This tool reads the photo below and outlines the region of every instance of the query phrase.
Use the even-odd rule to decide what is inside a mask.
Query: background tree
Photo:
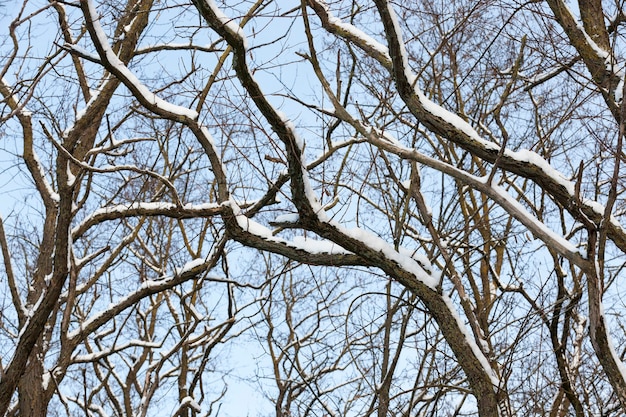
[[[3,194],[0,234],[3,262],[0,323],[0,414],[13,416],[66,415],[216,415],[229,404],[228,390],[245,383],[262,393],[272,406],[258,404],[258,413],[280,416],[545,415],[622,415],[626,406],[623,280],[626,246],[622,168],[624,125],[623,4],[597,1],[495,2],[300,1],[84,1],[26,1],[15,10],[4,9],[1,69]],[[242,350],[257,363],[252,374],[241,355]]]

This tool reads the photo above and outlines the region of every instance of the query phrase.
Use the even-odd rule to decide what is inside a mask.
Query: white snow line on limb
[[[136,94],[140,96],[145,101],[168,113],[176,115],[193,120],[197,119],[198,113],[188,108],[170,103],[160,98],[146,87],[126,66],[116,55],[109,44],[106,34],[100,24],[95,7],[92,0],[83,0],[87,6],[89,15],[96,39],[95,40],[103,50],[103,55],[101,59],[105,60],[116,74],[115,75],[121,78],[123,83]]]
[[[229,32],[234,36],[240,38],[243,43],[244,49],[248,50],[248,45],[247,38],[241,27],[232,19],[226,16],[221,10],[214,2],[213,0],[198,0],[203,2],[211,9],[215,16],[225,28]]]
[[[300,250],[313,255],[320,254],[351,255],[352,253],[339,245],[329,240],[325,240],[313,239],[300,236],[297,236],[290,240],[283,239],[275,236],[271,230],[265,226],[244,215],[237,204],[232,199],[230,205],[232,209],[239,227],[245,231],[271,243],[280,244],[290,248]]]
[[[325,0],[311,0],[322,8],[327,17],[327,21],[331,28],[344,33],[351,38],[358,39],[361,43],[356,45],[361,45],[365,47],[365,49],[371,49],[381,56],[391,66],[391,60],[388,48],[384,45],[365,33],[361,30],[352,24],[343,22],[341,19],[333,15]]]
[[[498,204],[520,222],[527,227],[530,232],[537,236],[544,242],[552,246],[564,256],[578,264],[584,263],[584,257],[576,246],[563,237],[550,230],[547,226],[529,213],[526,208],[501,187],[489,182],[489,177],[478,177],[442,161],[427,156],[411,148],[405,147],[387,132],[381,135],[376,130],[370,129],[369,141],[375,145],[395,154],[422,164],[462,181],[469,186],[485,194]],[[364,130],[369,129],[364,126]]]
[[[498,378],[488,360],[480,348],[474,340],[467,327],[457,312],[452,300],[446,295],[442,294],[442,299],[457,322],[459,328],[463,333],[466,342],[469,346],[473,353],[480,363],[485,373],[489,376],[491,383],[494,387],[500,387],[501,385],[500,379]]]

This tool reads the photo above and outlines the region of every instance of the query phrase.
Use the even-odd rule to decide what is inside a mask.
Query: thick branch
[[[616,68],[609,42],[608,33],[605,27],[602,8],[600,0],[580,0],[579,5],[584,26],[579,25],[572,12],[563,0],[546,0],[555,17],[569,39],[571,44],[581,56],[593,80],[598,86],[605,102],[618,123],[620,119],[619,107],[616,101],[616,90],[621,80]]]

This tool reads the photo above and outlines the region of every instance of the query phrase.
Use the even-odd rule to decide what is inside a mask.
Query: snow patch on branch
[[[624,77],[622,76],[615,90],[614,97],[615,102],[618,103],[622,100],[623,96],[624,81]]]
[[[126,66],[117,56],[109,45],[107,37],[97,17],[97,12],[92,0],[86,0],[90,16],[92,20],[91,24],[95,32],[96,40],[103,49],[104,59],[126,80],[125,84],[131,84],[137,94],[138,94],[147,102],[166,112],[194,120],[198,118],[198,113],[188,108],[170,103],[160,98],[146,87]]]
[[[316,0],[314,1],[323,8],[328,18],[328,23],[341,31],[346,33],[351,37],[358,39],[368,48],[375,50],[379,54],[385,57],[390,63],[391,61],[388,48],[350,23],[346,23],[332,14],[327,4],[324,0]]]
[[[205,259],[203,258],[197,258],[188,262],[181,268],[177,268],[175,272],[176,275],[181,275],[192,270],[201,266],[205,264]]]
[[[519,162],[528,163],[537,167],[540,169],[554,181],[565,188],[569,194],[574,195],[575,191],[575,186],[573,182],[567,179],[558,171],[552,167],[548,161],[547,161],[534,151],[524,149],[517,151],[510,151],[508,149],[504,151],[506,156]]]
[[[244,33],[242,28],[232,19],[226,16],[214,2],[213,0],[203,0],[207,6],[211,9],[215,16],[229,33],[234,36],[240,38],[243,43],[244,48],[247,50],[248,46],[247,38]]]
[[[499,186],[494,184],[488,184],[489,178],[486,176],[482,178],[482,182],[494,192],[489,196],[502,206],[523,224],[534,234],[540,237],[541,240],[554,247],[565,256],[577,254],[584,256],[576,246],[562,236],[549,229],[545,224],[529,213],[523,205],[509,194],[506,190]]]
[[[313,239],[302,236],[295,236],[292,241],[294,246],[315,254],[334,253],[349,254],[349,252],[345,250],[338,245],[333,242],[326,240],[321,240]]]
[[[87,225],[94,221],[99,217],[103,217],[120,215],[123,216],[132,212],[139,212],[132,215],[160,214],[165,215],[169,212],[173,214],[178,211],[188,215],[192,215],[196,214],[200,217],[205,215],[212,210],[219,210],[222,205],[214,203],[194,204],[190,203],[186,204],[182,207],[174,203],[166,202],[136,202],[129,204],[120,204],[112,206],[102,207],[95,210],[92,214],[85,218],[82,222],[72,229],[72,234],[75,234]]]
[[[330,222],[344,234],[362,243],[363,246],[383,254],[386,258],[397,263],[402,269],[412,274],[417,279],[425,285],[432,289],[436,289],[439,282],[439,274],[435,273],[431,274],[420,263],[421,258],[415,258],[408,254],[408,250],[404,250],[396,251],[395,248],[383,239],[371,233],[359,228],[346,229],[334,221]],[[431,264],[427,261],[424,266]]]
[[[320,222],[330,224],[343,234],[362,243],[363,247],[382,253],[386,258],[395,262],[403,269],[413,275],[420,281],[427,286],[434,289],[439,284],[439,274],[430,275],[414,258],[396,251],[394,247],[381,238],[371,233],[359,228],[347,229],[329,217],[317,198],[315,193],[310,184],[308,173],[303,160],[301,166],[302,174],[302,179],[305,195],[310,205]],[[282,119],[286,127],[291,130],[302,153],[304,144],[298,137],[295,128],[291,122],[285,118]],[[308,249],[313,250],[318,248],[309,247]]]
[[[314,239],[301,236],[295,236],[292,240],[288,240],[276,237],[270,229],[259,223],[249,218],[243,214],[236,203],[231,200],[231,206],[235,215],[235,218],[239,226],[243,230],[269,242],[280,244],[312,254],[325,254],[348,255],[352,253],[343,248],[339,245],[331,241]],[[284,215],[276,219],[277,221],[283,218],[289,220],[298,220],[297,215]]]
[[[611,355],[620,373],[623,380],[626,381],[626,366],[617,352],[613,343],[613,339],[608,333],[606,338],[608,347]],[[605,325],[609,322],[606,317],[604,309],[604,305],[602,301],[600,301],[599,306],[599,311],[600,321],[604,321]]]
[[[136,202],[131,204],[121,204],[113,206],[103,207],[94,211],[93,216],[105,214],[122,213],[132,210],[159,211],[166,211],[181,208],[174,203],[164,202]],[[220,204],[210,203],[206,203],[198,205],[188,203],[183,206],[183,209],[189,211],[201,211],[209,209],[215,209],[220,207]]]
[[[192,397],[188,396],[182,399],[178,408],[176,411],[175,416],[178,412],[178,411],[182,410],[186,408],[190,408],[194,410],[195,412],[200,413],[202,410],[201,406],[192,398]]]
[[[98,351],[80,355],[80,354],[73,356],[72,361],[74,363],[85,363],[94,362],[104,357],[109,356],[115,353],[120,352],[131,347],[157,348],[161,347],[161,343],[152,342],[135,339],[118,346],[114,346],[110,348]]]
[[[275,219],[272,223],[281,223],[296,224],[299,220],[299,215],[296,213],[288,213],[290,214],[286,214],[278,216]]]
[[[613,54],[599,46],[586,31],[583,24],[577,19],[575,17],[568,5],[563,0],[560,4],[576,23],[577,28],[584,37],[587,44],[595,53],[600,59],[604,60],[606,70],[610,72],[615,76],[621,79],[624,77],[624,73],[616,68],[615,56]],[[615,90],[615,101],[618,102],[622,99],[621,82]]]
[[[303,154],[305,144],[303,140],[297,132],[295,126],[291,120],[282,112],[276,109],[274,109],[275,112],[281,120],[285,126],[292,134],[296,141],[296,144],[300,150],[301,154]]]
[[[42,181],[48,195],[54,203],[60,203],[60,196],[52,187],[51,183],[47,179],[46,173],[44,172],[43,167],[37,155],[33,149],[33,158],[40,177],[44,181]]]
[[[448,307],[449,312],[453,315],[458,324],[459,329],[463,332],[464,337],[467,344],[479,362],[485,374],[489,376],[491,383],[494,387],[500,387],[501,383],[485,355],[473,338],[465,324],[457,313],[456,308],[450,298],[446,294],[441,294],[442,299]]]

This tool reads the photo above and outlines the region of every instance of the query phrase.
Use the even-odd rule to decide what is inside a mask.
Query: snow
[[[202,258],[197,258],[193,260],[186,263],[182,268],[178,268],[176,271],[176,275],[180,275],[184,273],[192,270],[204,264],[206,259]]]
[[[454,317],[457,322],[458,326],[463,333],[466,341],[473,353],[480,363],[484,371],[489,377],[494,388],[500,387],[501,385],[499,379],[493,370],[488,360],[477,344],[467,328],[456,311],[456,309],[451,299],[444,294],[441,294],[442,299],[446,304],[450,313]]]
[[[289,213],[291,214],[286,214],[278,216],[275,218],[274,223],[297,223],[299,220],[299,215],[296,213]]]
[[[157,348],[161,347],[161,343],[147,341],[145,340],[134,339],[122,344],[113,346],[109,348],[85,354],[79,354],[72,357],[72,363],[85,363],[94,362],[106,356],[108,356],[115,352],[122,351],[131,347],[136,347]]]
[[[369,48],[376,50],[381,55],[385,56],[388,61],[391,61],[389,54],[388,48],[371,37],[353,25],[348,23],[345,23],[340,19],[332,15],[328,6],[324,0],[316,0],[315,2],[323,7],[328,17],[329,25],[337,27],[341,31],[349,34],[349,36],[359,39]]]
[[[179,410],[183,409],[184,408],[191,408],[195,411],[199,413],[202,411],[201,407],[192,397],[188,396],[182,399],[179,406]]]
[[[422,268],[428,273],[432,275],[433,273],[433,268],[429,258],[424,254],[417,252],[417,250],[409,250],[401,246],[398,251],[403,255],[410,257],[419,263]]]
[[[584,28],[580,21],[576,18],[574,14],[565,1],[559,3],[563,11],[569,14],[572,19],[576,21],[576,25],[578,30],[582,33],[585,38],[588,45],[593,49],[597,56],[604,60],[609,64],[611,64],[611,56],[608,51],[601,48],[589,35]]]
[[[235,216],[236,221],[241,228],[246,231],[267,240],[270,240],[283,241],[279,239],[274,239],[273,235],[271,230],[257,222],[251,219],[240,213],[240,210],[236,204],[231,199],[231,204],[234,212],[236,207],[238,212]]]
[[[89,409],[95,411],[102,417],[109,417],[109,414],[105,411],[103,407],[97,404],[94,404],[93,402],[89,404]]]
[[[619,103],[622,99],[624,83],[624,81],[623,77],[622,77],[615,90],[614,97],[616,103]]]
[[[626,381],[626,366],[620,358],[620,356],[615,349],[613,342],[613,340],[607,329],[607,343],[612,357],[617,366],[623,380]],[[608,322],[605,317],[604,306],[601,300],[599,307],[600,320],[607,324]]]
[[[49,181],[47,181],[41,165],[36,155],[37,154],[33,154],[37,164],[37,166],[40,172],[41,177],[43,181],[44,187],[45,187],[49,197],[55,202],[58,203],[60,202],[60,198],[59,194],[54,191]]]
[[[454,113],[448,111],[428,99],[417,86],[416,77],[409,68],[406,51],[401,36],[400,26],[392,6],[388,3],[388,9],[400,43],[402,61],[406,78],[413,86],[415,93],[424,109],[431,114],[452,125],[456,129],[464,133],[478,145],[488,150],[500,151],[500,145],[484,140],[471,125]],[[545,225],[529,214],[521,204],[514,199],[504,190],[495,185],[490,188],[495,192],[498,203],[513,209],[513,214],[536,235],[557,245],[560,251],[574,255],[579,255],[579,251],[570,242],[548,229]],[[504,155],[508,158],[537,167],[554,181],[565,188],[571,196],[575,196],[575,185],[554,168],[543,158],[535,152],[528,150],[512,151],[505,148]],[[602,205],[592,201],[587,201],[584,203],[601,215],[604,211]],[[594,42],[589,38],[590,45],[594,46],[600,57],[604,57],[607,52],[600,50]],[[611,221],[614,225],[619,226],[617,220],[612,217]],[[489,193],[490,197],[494,197],[494,193]]]
[[[622,71],[616,70],[614,55],[600,47],[588,34],[581,23],[577,21],[577,28],[583,35],[587,43],[594,51],[599,58],[604,60],[606,70],[612,73],[616,76],[620,78],[620,81],[614,92],[614,97],[616,104],[622,100],[623,88],[623,82],[624,74]],[[563,1],[562,5],[569,14],[574,18],[574,15],[567,5]]]
[[[181,43],[172,42],[162,43],[157,43],[142,45],[138,50],[138,54],[147,51],[162,48],[171,50],[180,49],[188,49],[192,47],[202,48],[207,50],[211,50],[216,47],[210,43],[202,45],[195,44],[191,42]]]
[[[106,81],[102,83],[98,89],[90,89],[90,98],[86,104],[82,109],[78,110],[74,119],[78,120],[82,119],[85,115],[88,109],[91,107],[98,97],[103,88],[111,79],[109,74]],[[91,55],[90,53],[75,45],[71,45],[70,48],[78,52],[84,56],[91,56],[92,60],[99,61],[99,57]],[[66,137],[71,130],[76,126],[74,125],[68,129],[63,133]]]
[[[15,345],[19,344],[20,340],[30,325],[31,318],[33,317],[35,311],[38,310],[46,294],[45,290],[39,297],[36,302],[33,306],[27,309],[25,313],[26,321],[20,329],[16,340]],[[9,369],[15,356],[14,356],[4,365],[4,369]]]
[[[371,48],[375,50],[380,54],[384,56],[389,56],[388,48],[381,44],[365,33],[353,25],[351,24],[342,22],[341,19],[329,14],[329,23],[340,28],[354,37],[362,40],[364,44]]]
[[[580,316],[581,315],[575,314],[576,324],[574,328],[574,332],[575,336],[574,341],[574,350],[572,355],[571,364],[571,369],[578,369],[581,363],[582,357],[582,341],[586,335],[587,319]]]
[[[166,202],[137,202],[130,204],[120,204],[112,206],[102,207],[96,210],[89,216],[85,218],[82,222],[72,229],[72,235],[76,234],[79,230],[100,216],[105,216],[109,214],[123,214],[131,211],[160,212],[180,211],[181,207],[174,203]],[[183,205],[182,210],[189,213],[197,212],[197,216],[201,216],[211,210],[216,210],[220,208],[220,204],[212,203],[195,204],[190,203]]]
[[[16,108],[12,110],[18,113],[23,116],[28,118],[32,117],[32,111],[28,110],[25,106],[25,104],[21,103],[18,97],[14,94],[12,92],[13,89],[8,81],[4,77],[0,77],[0,84],[2,84],[7,93],[10,94],[10,98],[14,101]],[[9,100],[9,97],[5,97],[6,100]]]
[[[247,51],[248,47],[247,39],[241,27],[234,22],[233,19],[229,18],[225,15],[222,12],[213,0],[204,0],[206,4],[212,11],[215,15],[218,20],[222,23],[228,32],[242,40],[244,47]]]
[[[436,117],[437,117],[454,126],[458,130],[464,133],[474,141],[476,142],[485,149],[497,151],[501,148],[495,143],[483,139],[475,130],[471,125],[456,114],[447,110],[433,102],[425,96],[417,86],[415,82],[415,75],[409,72],[409,68],[405,67],[405,71],[407,72],[407,79],[414,85],[414,89],[424,110]]]
[[[242,229],[267,241],[283,245],[313,254],[351,254],[351,253],[333,242],[326,240],[319,240],[298,236],[294,237],[291,241],[274,236],[273,232],[268,228],[261,224],[249,218],[242,214],[240,208],[235,202],[231,200],[230,204],[233,209],[237,223]]]
[[[109,315],[113,311],[121,308],[123,310],[131,307],[133,304],[128,302],[139,294],[144,293],[146,289],[156,287],[165,288],[179,277],[175,275],[173,276],[167,276],[155,281],[144,281],[137,290],[130,292],[126,295],[111,303],[104,309],[96,313],[87,320],[80,322],[78,327],[67,334],[67,338],[71,340],[79,336],[82,330],[91,326],[101,321],[103,317]],[[193,266],[197,264],[199,260],[194,260],[187,263],[183,268],[185,270],[189,270]],[[132,341],[136,344],[143,343],[149,343],[144,341]],[[106,330],[100,333],[105,335],[107,334]]]
[[[69,187],[73,187],[76,181],[76,178],[71,171],[70,166],[70,162],[68,162],[67,165],[66,169],[66,173],[68,178],[67,182]]]
[[[218,208],[222,205],[215,203],[208,203],[196,204],[188,203],[183,206],[185,210],[194,211],[198,210],[199,211],[204,211]]]
[[[340,253],[347,254],[350,253],[333,242],[326,240],[320,240],[312,239],[305,237],[301,236],[297,236],[293,238],[292,242],[294,247],[307,251],[308,253],[321,254],[325,253],[332,254],[336,254]]]
[[[599,47],[595,41],[589,36],[582,25],[578,24],[578,27],[584,35],[586,40],[588,44],[600,58],[604,59],[612,68],[611,61],[611,55],[606,51]]]
[[[489,176],[477,177],[437,159],[432,158],[422,154],[413,149],[404,147],[386,133],[385,141],[373,136],[368,139],[375,144],[395,153],[412,154],[415,161],[423,164],[453,177],[461,180],[466,184],[488,196],[528,228],[529,231],[554,248],[567,258],[576,262],[582,260],[580,253],[567,239],[549,229],[546,225],[528,212],[523,205],[514,198],[504,189],[490,182]],[[573,185],[560,176],[557,171],[552,169],[548,163],[543,160],[537,155],[531,152],[521,153],[508,152],[508,155],[515,155],[519,158],[528,160],[541,159],[543,165],[543,169],[553,176],[554,180],[562,184],[573,193]],[[612,223],[617,224],[616,219]]]
[[[92,0],[86,1],[97,41],[101,45],[104,50],[104,58],[120,74],[129,88],[133,87],[136,93],[140,95],[144,100],[162,110],[169,113],[181,116],[194,120],[196,120],[198,116],[197,112],[188,108],[170,103],[160,98],[153,93],[144,85],[140,81],[123,63],[117,56],[111,48],[106,35],[97,18],[97,12]]]
[[[494,192],[487,194],[518,220],[528,228],[530,232],[540,237],[541,240],[551,245],[563,255],[579,255],[580,253],[576,246],[560,235],[554,232],[543,223],[529,213],[520,202],[513,198],[506,190],[499,186],[492,184],[489,186]],[[482,180],[485,182],[489,179],[485,176]]]
[[[293,135],[296,141],[296,143],[302,154],[304,148],[304,142],[300,136],[298,135],[294,125],[288,117],[282,112],[274,109],[275,112],[279,117],[285,126]]]
[[[478,145],[487,150],[500,151],[500,146],[481,137],[472,126],[456,114],[449,111],[428,99],[422,92],[417,85],[416,76],[412,73],[408,64],[407,55],[401,35],[401,30],[394,11],[390,3],[388,4],[389,11],[400,43],[402,59],[406,78],[413,86],[415,92],[424,110],[436,117],[452,125],[456,129],[464,133]],[[556,182],[561,185],[572,195],[574,195],[574,184],[565,178],[561,173],[556,170],[543,158],[535,152],[528,150],[513,151],[506,149],[504,153],[507,157],[517,161],[529,163],[539,168]]]
[[[125,34],[126,33],[130,32],[134,23],[135,23],[136,17],[134,17],[128,25],[124,26],[123,30],[124,30]]]
[[[201,125],[200,129],[205,139],[207,140],[213,151],[216,155],[218,154],[213,137],[208,130],[205,125]],[[223,163],[221,159],[220,160],[220,168],[224,176],[227,171],[227,170]]]
[[[394,30],[398,38],[402,63],[406,79],[412,86],[424,110],[434,116],[443,120],[452,125],[458,130],[464,133],[481,146],[486,149],[498,151],[500,147],[495,143],[484,140],[475,130],[472,126],[456,114],[445,109],[432,101],[425,96],[417,85],[417,76],[412,72],[408,63],[408,56],[405,48],[401,30],[397,17],[390,1],[387,6],[394,28]]]
[[[347,229],[332,221],[332,224],[344,234],[362,243],[363,246],[383,254],[386,258],[395,262],[404,270],[412,274],[421,282],[430,288],[435,289],[438,284],[438,277],[431,275],[411,256],[395,250],[388,242],[373,234],[364,230],[357,228]]]
[[[309,181],[308,172],[304,166],[304,160],[302,164],[303,180],[303,184],[306,197],[309,203],[316,214],[319,220],[323,222],[329,222],[330,220],[324,209],[317,198],[315,193],[311,186]]]
[[[387,9],[394,28],[394,31],[397,37],[400,48],[400,53],[401,55],[403,68],[404,68],[406,72],[409,68],[407,54],[405,47],[405,44],[402,38],[402,33],[400,25],[392,5],[391,2],[386,2]]]
[[[552,167],[548,161],[547,161],[534,151],[527,150],[513,151],[508,150],[504,151],[506,156],[520,162],[525,162],[535,166],[542,170],[545,174],[553,179],[557,183],[565,188],[569,194],[574,195],[575,191],[575,187],[574,183],[568,180],[558,171]]]
[[[601,48],[597,44],[588,34],[581,23],[577,22],[577,27],[581,32],[583,34],[588,45],[593,49],[597,56],[604,60],[608,63],[610,63],[611,56],[608,52]],[[567,5],[563,1],[563,5],[567,9],[568,13],[573,16],[572,12]]]
[[[351,229],[346,229],[338,223],[330,219],[321,205],[310,183],[305,161],[303,160],[300,168],[302,172],[302,183],[307,201],[317,216],[320,222],[331,224],[342,233],[359,242],[373,250],[382,253],[386,258],[395,262],[402,268],[412,274],[425,285],[434,289],[439,284],[439,274],[432,276],[421,267],[417,261],[410,256],[401,254],[391,245],[376,235],[357,228]],[[232,199],[229,203],[233,209],[236,220],[241,228],[266,240],[283,244],[313,253],[349,253],[344,249],[329,242],[300,239],[290,242],[274,237],[272,231],[242,214],[237,204]],[[279,116],[287,128],[296,139],[296,144],[300,149],[301,154],[303,153],[304,143],[297,133],[295,127],[285,115],[273,108],[272,110]]]
[[[93,216],[104,214],[117,213],[123,213],[130,210],[162,211],[174,210],[180,207],[174,203],[166,202],[136,202],[131,204],[121,204],[113,206],[103,207],[94,211]],[[221,205],[214,203],[205,203],[197,205],[190,203],[183,205],[183,209],[187,211],[202,211],[219,208]]]
[[[47,390],[48,387],[51,379],[50,373],[52,372],[49,371],[43,375],[42,376],[42,387],[44,391]]]
[[[136,292],[132,292],[125,297],[121,299],[116,303],[111,303],[104,309],[98,312],[92,316],[87,320],[83,322],[80,322],[78,328],[67,333],[68,340],[71,340],[79,336],[82,330],[89,327],[92,323],[100,321],[102,317],[106,315],[118,305],[124,303],[124,301],[134,296]],[[107,332],[102,332],[105,334]]]
[[[202,314],[198,311],[197,310],[194,304],[195,303],[187,303],[185,308],[189,309],[189,310],[194,317],[197,321],[203,321],[207,319],[207,317]],[[188,291],[188,293],[184,295],[183,299],[189,299],[186,297],[192,297],[195,290],[195,289]],[[190,338],[191,341],[194,338]]]

